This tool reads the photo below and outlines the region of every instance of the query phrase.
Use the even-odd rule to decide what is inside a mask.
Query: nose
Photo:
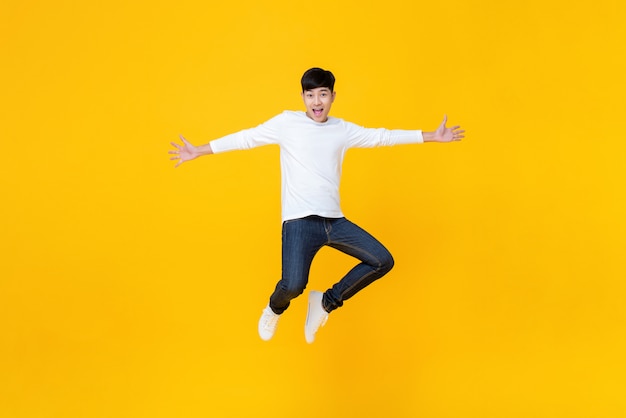
[[[314,95],[314,104],[316,104],[317,105],[322,103],[321,100],[321,99],[320,95]]]

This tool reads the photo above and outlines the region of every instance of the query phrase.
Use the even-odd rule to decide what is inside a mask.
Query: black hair
[[[320,68],[315,67],[311,68],[305,72],[301,79],[302,91],[310,90],[321,87],[327,87],[333,92],[334,90],[335,78],[332,72]]]

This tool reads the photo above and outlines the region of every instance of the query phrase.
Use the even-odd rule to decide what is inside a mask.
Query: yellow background
[[[623,1],[366,1],[308,2],[94,1],[3,1],[0,7],[0,136],[2,140],[0,233],[0,416],[8,418],[45,417],[362,417],[485,418],[520,417],[626,417],[625,201],[624,82],[625,7]],[[213,156],[174,168],[166,153],[181,132],[196,145],[262,122],[284,109],[303,109],[298,89],[301,73],[312,65],[330,68],[337,77],[337,96],[332,114],[365,126],[433,130],[445,114],[469,131],[465,142],[450,145],[432,144],[350,151],[345,162],[342,193],[345,213],[384,242],[396,257],[396,269],[335,312],[312,346],[304,342],[305,297],[295,300],[271,343],[260,341],[255,323],[280,274],[280,212],[278,149],[270,147]],[[314,263],[309,288],[326,290],[354,261],[325,248]]]

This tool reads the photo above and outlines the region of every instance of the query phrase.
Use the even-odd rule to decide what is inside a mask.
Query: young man
[[[394,261],[388,250],[370,234],[345,218],[340,208],[339,185],[344,154],[349,148],[360,147],[389,146],[399,144],[430,142],[449,142],[461,140],[465,135],[459,126],[446,128],[446,116],[435,132],[364,128],[329,115],[336,94],[334,90],[335,78],[331,72],[318,68],[311,68],[305,72],[301,80],[302,96],[306,111],[285,111],[257,127],[234,133],[200,146],[194,146],[181,136],[182,144],[172,143],[175,149],[169,152],[177,162],[176,166],[201,156],[234,150],[241,150],[268,144],[278,144],[280,148],[282,211],[282,276],[262,313],[258,326],[259,335],[264,340],[272,339],[280,316],[289,307],[290,301],[301,294],[307,285],[312,260],[321,247],[329,246],[356,258],[361,261],[338,282],[324,292],[310,291],[307,315],[304,328],[306,342],[312,343],[318,330],[326,321],[330,312],[342,306],[345,301],[367,286],[387,273],[393,267]]]

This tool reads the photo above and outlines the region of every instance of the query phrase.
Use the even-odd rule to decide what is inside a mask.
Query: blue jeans
[[[345,218],[325,218],[317,216],[310,216],[303,218],[283,221],[282,238],[282,276],[270,298],[270,307],[277,314],[282,314],[289,306],[291,300],[303,293],[308,281],[311,264],[316,253],[324,246],[329,246],[354,257],[361,261],[338,282],[325,292],[322,301],[323,308],[329,312],[342,306],[344,301],[348,299],[364,288],[390,271],[394,263],[392,255],[380,242],[367,232]]]

